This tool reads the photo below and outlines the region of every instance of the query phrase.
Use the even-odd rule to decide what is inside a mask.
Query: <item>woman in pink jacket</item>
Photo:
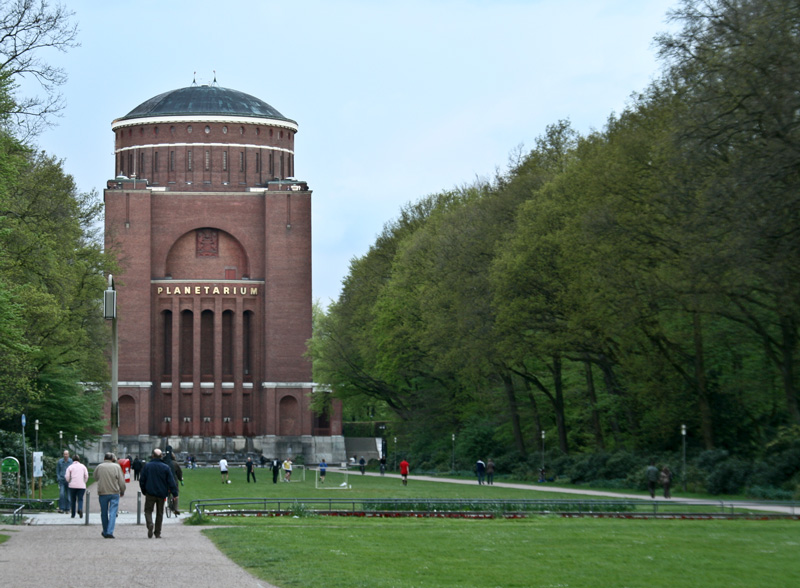
[[[74,518],[76,513],[76,502],[77,504],[77,512],[82,519],[82,513],[84,497],[86,490],[86,486],[88,479],[88,470],[80,461],[80,457],[76,454],[73,458],[73,463],[66,469],[65,478],[69,486],[69,490],[71,509],[71,517]]]

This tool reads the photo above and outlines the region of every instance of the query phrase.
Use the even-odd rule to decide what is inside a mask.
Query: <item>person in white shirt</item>
[[[221,458],[219,462],[219,466],[223,484],[229,483],[228,476],[228,463],[225,458]]]

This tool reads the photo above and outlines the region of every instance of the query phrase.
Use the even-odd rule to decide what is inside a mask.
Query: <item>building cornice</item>
[[[128,127],[155,124],[167,124],[174,123],[178,124],[195,123],[222,123],[282,127],[298,133],[298,125],[290,121],[260,117],[252,117],[229,115],[170,115],[165,116],[143,117],[122,120],[118,119],[112,122],[112,131]]]
[[[208,142],[197,143],[187,142],[170,142],[166,143],[161,143],[139,144],[115,149],[115,153],[118,153],[127,151],[141,149],[162,148],[167,146],[172,147],[237,147],[253,149],[268,149],[294,154],[294,150],[273,146],[248,143],[230,143]]]

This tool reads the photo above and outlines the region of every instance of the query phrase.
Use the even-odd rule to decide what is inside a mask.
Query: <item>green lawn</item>
[[[246,498],[250,497],[311,498],[449,498],[458,499],[481,498],[512,499],[536,499],[577,498],[575,494],[545,492],[474,484],[459,484],[419,481],[410,476],[408,486],[403,486],[399,478],[394,477],[364,476],[350,471],[348,478],[349,489],[338,489],[336,474],[332,471],[328,476],[326,489],[315,489],[315,471],[306,471],[306,482],[272,483],[271,471],[259,467],[256,473],[257,483],[247,483],[244,469],[232,469],[229,475],[232,484],[223,485],[218,470],[213,468],[200,468],[193,470],[184,470],[184,486],[180,488],[180,502],[183,509],[188,509],[190,500],[206,498]]]
[[[800,568],[797,564],[800,542],[800,524],[796,521],[698,521],[536,518],[517,520],[382,519],[332,519],[327,517],[293,518],[248,519],[248,525],[206,530],[207,535],[232,559],[258,577],[282,587],[443,587],[458,586],[481,587],[672,587],[678,585],[698,587],[800,586]]]
[[[247,517],[209,519],[220,526],[203,531],[233,560],[257,576],[282,588],[391,587],[517,587],[652,587],[681,585],[703,587],[800,586],[800,567],[796,564],[800,549],[800,521],[711,521],[576,519],[542,516],[518,520],[384,519],[312,516],[304,517]],[[310,470],[305,483],[272,484],[270,471],[258,469],[258,484],[246,483],[244,469],[231,471],[232,484],[221,485],[219,471],[209,468],[185,472],[185,484],[181,489],[181,506],[185,510],[194,498],[254,497],[307,498],[581,498],[573,495],[485,486],[423,482],[410,477],[409,486],[403,487],[397,478],[349,475],[350,490],[317,490]]]

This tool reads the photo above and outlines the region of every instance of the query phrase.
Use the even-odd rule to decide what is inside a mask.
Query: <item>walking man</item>
[[[131,467],[134,473],[134,482],[139,480],[140,473],[143,467],[143,463],[137,455],[132,464]]]
[[[63,456],[57,462],[57,480],[59,487],[59,492],[58,513],[64,513],[70,509],[69,496],[69,488],[65,476],[67,470],[73,461],[70,457],[68,450],[63,450]]]
[[[280,473],[281,466],[281,462],[277,458],[273,458],[271,462],[272,473],[273,477],[273,484],[277,484]]]
[[[656,485],[659,479],[659,471],[655,465],[655,461],[651,461],[649,465],[646,470],[646,476],[648,488],[651,498],[655,499]]]
[[[144,510],[146,523],[148,531],[148,538],[161,538],[161,534],[165,500],[171,493],[175,499],[172,505],[174,513],[179,515],[178,506],[178,487],[171,469],[162,459],[162,451],[157,447],[153,451],[151,460],[142,469],[139,482],[141,491],[145,496],[145,505]],[[154,506],[156,510],[156,518],[154,523],[152,517]]]
[[[477,476],[479,485],[483,485],[486,466],[484,462],[479,458],[476,463],[475,469]]]
[[[399,463],[401,478],[402,476],[402,484],[407,487],[407,482],[409,471],[409,467],[410,465],[405,458]]]
[[[248,457],[246,462],[247,480],[248,484],[250,480],[251,475],[255,484],[256,482],[256,478],[254,468],[255,465],[251,457]]]
[[[97,483],[97,490],[101,513],[102,533],[103,538],[113,539],[116,520],[120,498],[125,493],[126,485],[122,469],[116,462],[116,456],[109,452],[104,455],[104,461],[95,468],[93,476]]]

